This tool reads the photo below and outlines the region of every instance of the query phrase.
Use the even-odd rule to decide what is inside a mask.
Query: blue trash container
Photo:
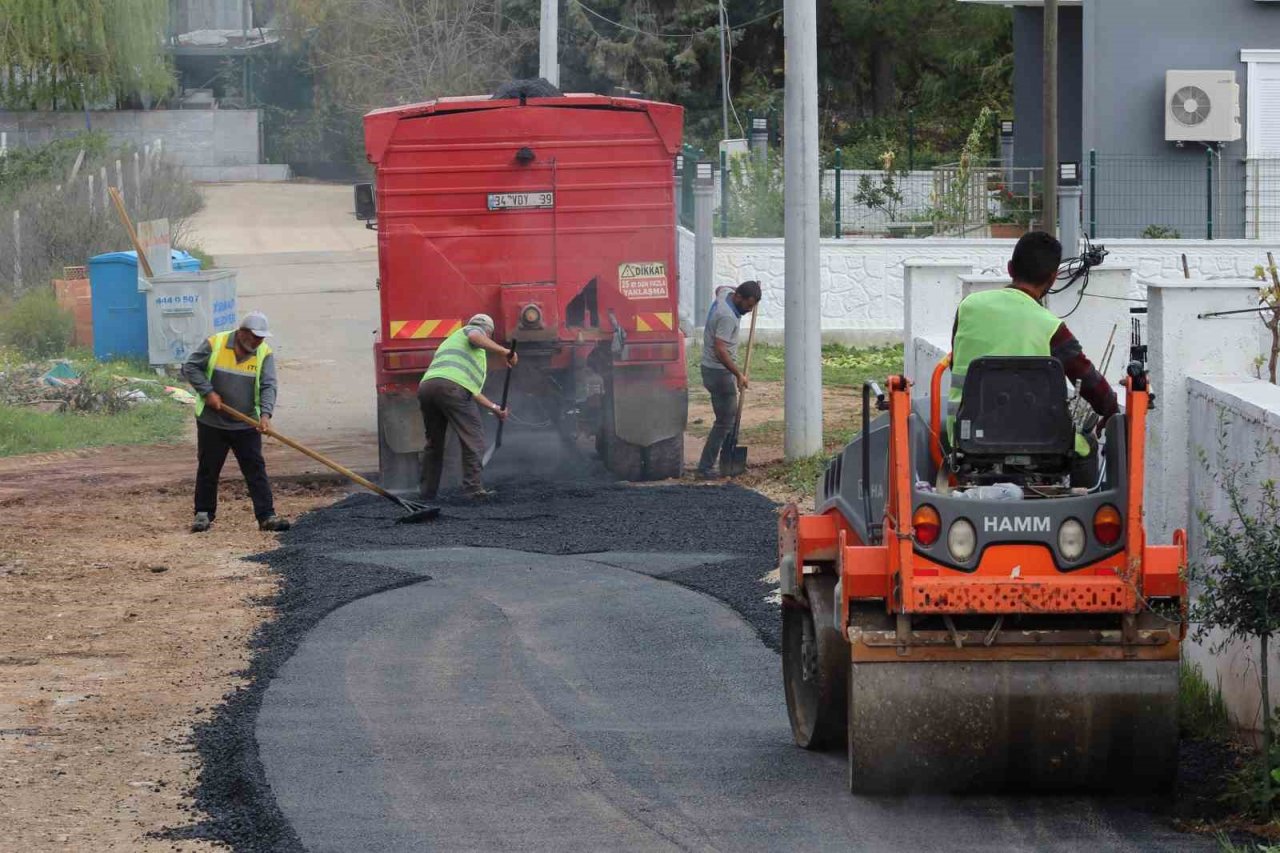
[[[117,358],[138,358],[146,361],[148,355],[148,332],[145,294],[138,291],[138,267],[136,251],[103,253],[90,259],[88,265],[91,292],[95,358],[101,361]],[[186,252],[171,250],[172,266],[175,271],[193,271],[200,269],[200,260]]]

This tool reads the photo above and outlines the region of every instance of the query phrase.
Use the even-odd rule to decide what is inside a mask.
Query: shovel
[[[499,420],[495,442],[486,451],[482,458],[482,468],[487,465],[496,451],[501,445],[505,420]],[[509,365],[504,380],[503,391],[500,408],[505,410],[507,406],[512,372],[514,368]],[[516,352],[517,341],[513,340],[509,348],[512,353]]]
[[[745,473],[747,465],[748,448],[738,444],[739,434],[746,395],[746,388],[739,391],[739,400],[734,424],[723,445],[720,457],[720,474],[726,477],[734,477]],[[749,373],[758,308],[752,312],[747,351],[743,369],[744,377],[749,378]]]
[[[277,432],[273,429],[269,428],[262,431],[273,438],[315,460],[346,477],[352,481],[393,502],[409,513],[399,519],[396,523],[417,523],[433,519],[440,514],[440,508],[400,498],[345,467],[315,451]],[[256,428],[260,425],[257,420],[246,415],[223,403],[219,411]]]

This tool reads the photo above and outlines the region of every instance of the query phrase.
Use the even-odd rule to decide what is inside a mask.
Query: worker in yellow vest
[[[465,497],[472,500],[486,500],[494,494],[484,488],[481,481],[482,457],[485,446],[485,437],[477,406],[505,420],[509,412],[487,398],[482,392],[487,376],[487,353],[491,352],[505,359],[509,368],[516,366],[518,358],[516,353],[493,340],[494,322],[488,314],[476,314],[465,325],[448,336],[436,351],[419,387],[418,396],[424,423],[425,447],[421,474],[420,495],[425,500],[436,499],[442,472],[447,427],[453,426],[461,445],[462,489]]]
[[[1118,412],[1118,399],[1113,389],[1084,353],[1080,344],[1064,322],[1041,304],[1050,289],[1056,283],[1063,248],[1056,238],[1045,232],[1030,232],[1020,237],[1008,266],[1011,283],[1008,287],[971,294],[960,303],[953,327],[950,402],[958,407],[969,366],[975,359],[988,356],[1051,356],[1062,364],[1067,379],[1078,384],[1079,393],[1099,416],[1094,432],[1100,432],[1107,421]],[[1080,457],[1096,461],[1096,443],[1091,435],[1081,434],[1076,438],[1076,452]]]
[[[228,452],[234,453],[246,482],[260,531],[288,531],[290,522],[276,515],[262,451],[261,433],[269,427],[276,399],[276,370],[271,348],[265,341],[271,334],[266,316],[260,312],[248,313],[234,332],[222,332],[209,338],[189,356],[182,368],[182,375],[198,394],[196,406],[198,465],[195,498],[195,516],[190,530],[196,533],[207,531],[216,517],[219,477]],[[221,412],[224,402],[238,411],[251,414],[260,422],[257,430]]]

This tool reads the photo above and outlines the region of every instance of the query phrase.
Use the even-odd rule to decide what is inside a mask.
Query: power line
[[[578,0],[572,0],[573,3],[587,13],[603,21],[619,28],[656,38],[670,38],[693,39],[698,37],[701,33],[650,31],[630,25],[611,19],[586,5]],[[783,9],[779,8],[773,11],[738,25],[731,29],[741,29],[769,19],[782,13]]]
[[[572,0],[574,4],[589,14],[605,22],[622,29],[657,38],[682,38],[691,39],[696,38],[698,34],[666,32],[654,32],[635,27],[609,18],[582,3],[578,0]]]

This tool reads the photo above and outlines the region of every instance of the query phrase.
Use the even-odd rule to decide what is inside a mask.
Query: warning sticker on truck
[[[630,300],[656,299],[668,299],[668,283],[665,262],[649,262],[647,263],[624,263],[619,266],[619,287],[622,294]]]

